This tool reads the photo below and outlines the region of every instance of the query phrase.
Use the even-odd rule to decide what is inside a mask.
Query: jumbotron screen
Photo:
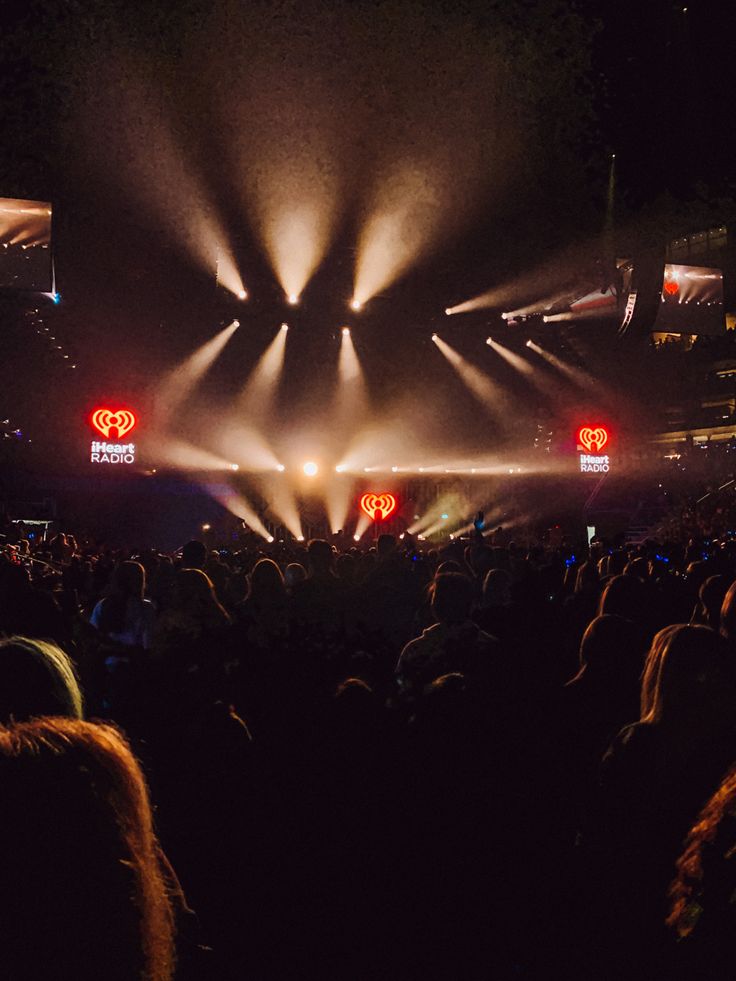
[[[52,206],[49,202],[4,198],[0,198],[0,289],[11,289],[23,291],[53,292],[51,241]]]
[[[673,264],[665,264],[661,296],[653,329],[656,332],[666,332],[684,334],[720,334],[725,332],[725,321],[723,305],[723,275],[721,269]]]

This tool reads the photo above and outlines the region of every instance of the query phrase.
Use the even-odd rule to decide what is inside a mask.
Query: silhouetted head
[[[287,588],[291,589],[297,584],[304,581],[307,575],[304,566],[299,563],[294,562],[288,564],[285,570],[284,580]]]
[[[207,550],[205,544],[198,540],[190,540],[182,549],[182,568],[202,569],[205,567],[207,556]]]
[[[164,876],[161,854],[153,831],[150,805],[143,775],[121,734],[113,728],[70,719],[44,718],[0,728],[0,806],[3,816],[3,833],[0,837],[0,917],[3,923],[2,976],[10,978],[47,978],[97,977],[117,981],[142,978],[168,981],[174,975],[173,916]]]
[[[670,626],[655,635],[646,664],[642,688],[642,720],[657,722],[683,721],[689,724],[694,720],[710,727],[717,727],[726,718],[733,719],[736,714],[736,690],[728,645],[716,632],[707,626],[678,624]]]
[[[448,624],[458,624],[467,620],[470,616],[474,599],[474,591],[472,582],[464,575],[454,572],[439,574],[430,585],[430,597],[432,609],[436,617],[440,622]]]
[[[16,636],[0,641],[0,723],[17,722],[40,716],[62,716],[79,719],[83,718],[83,700],[77,679],[71,662],[67,655],[54,643]]]
[[[640,621],[647,614],[646,589],[640,579],[632,575],[616,575],[607,584],[600,599],[598,614],[614,614],[633,621]]]
[[[268,558],[261,558],[255,565],[248,580],[250,584],[248,597],[257,601],[263,599],[267,600],[282,597],[285,591],[284,579],[277,563]]]
[[[128,598],[143,600],[145,589],[145,569],[140,563],[132,561],[124,561],[115,568],[111,580],[111,595]]]
[[[308,547],[308,555],[310,568],[313,574],[320,575],[324,575],[331,571],[333,559],[333,553],[331,545],[327,541],[320,539],[311,540]]]
[[[721,632],[724,637],[732,642],[736,641],[736,581],[734,581],[728,589],[724,598],[721,610]]]
[[[483,602],[485,606],[493,607],[506,606],[511,603],[511,597],[512,577],[507,571],[500,569],[493,569],[487,573],[483,585]]]

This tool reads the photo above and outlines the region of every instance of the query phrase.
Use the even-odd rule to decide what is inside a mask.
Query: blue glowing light
[[[57,305],[61,302],[61,294],[57,292],[55,292],[51,294],[51,298],[54,304]]]
[[[442,521],[443,520],[447,520],[449,516],[447,513],[443,513],[441,516]]]

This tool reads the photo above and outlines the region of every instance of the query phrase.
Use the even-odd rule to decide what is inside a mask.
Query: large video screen
[[[725,320],[723,304],[723,275],[721,269],[672,264],[665,264],[660,303],[652,331],[698,335],[703,334],[711,335],[725,333]]]
[[[23,291],[53,292],[53,281],[51,249],[52,205],[46,202],[5,198],[0,198],[0,289],[11,289]]]

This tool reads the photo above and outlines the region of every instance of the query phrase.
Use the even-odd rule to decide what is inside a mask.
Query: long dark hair
[[[109,595],[104,599],[102,604],[99,623],[99,628],[102,634],[121,633],[125,628],[127,607],[130,599],[143,601],[145,589],[145,569],[139,562],[125,561],[116,567],[112,576]]]
[[[167,867],[154,833],[148,794],[143,775],[123,736],[113,727],[57,717],[40,719],[0,728],[0,806],[3,816],[3,833],[0,837],[0,914],[3,924],[3,977],[87,977],[93,964],[95,975],[108,981],[171,981],[174,968],[174,922],[172,904],[165,877]]]

